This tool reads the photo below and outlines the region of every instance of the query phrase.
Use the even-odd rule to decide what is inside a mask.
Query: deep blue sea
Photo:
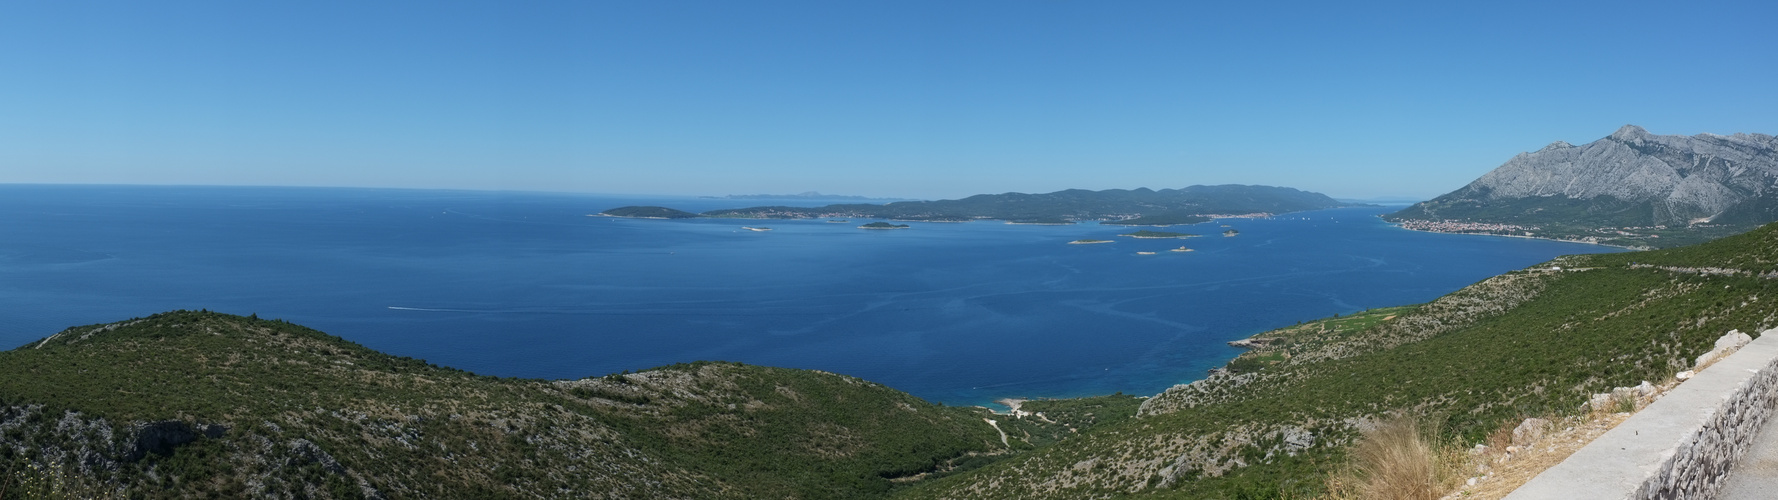
[[[643,220],[587,216],[619,205],[650,204],[693,210],[777,204],[822,205],[808,200],[732,200],[424,190],[0,185],[0,346],[18,346],[73,325],[109,322],[175,309],[204,309],[290,320],[387,352],[490,375],[572,379],[700,359],[825,370],[858,376],[948,404],[984,404],[1001,397],[1062,397],[1113,393],[1150,394],[1198,378],[1239,352],[1224,342],[1296,322],[1369,308],[1425,302],[1481,279],[1566,254],[1612,251],[1605,247],[1525,239],[1420,233],[1392,227],[1376,217],[1395,208],[1351,208],[1289,214],[1270,219],[1233,219],[1167,229],[1207,235],[1187,240],[1138,240],[1112,237],[1129,229],[1093,224],[1066,226],[912,222],[909,230],[869,231],[825,221]],[[1113,244],[1067,245],[1080,238],[1117,239]],[[769,226],[770,232],[745,231],[741,226]],[[1241,234],[1221,237],[1224,223]],[[1165,252],[1184,244],[1197,252]]]

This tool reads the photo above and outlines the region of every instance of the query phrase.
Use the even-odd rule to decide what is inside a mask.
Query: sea
[[[1116,237],[1133,229],[1092,223],[1065,226],[911,222],[902,230],[858,230],[868,220],[650,220],[593,216],[618,205],[659,205],[692,211],[765,205],[820,206],[832,200],[746,200],[516,192],[317,188],[45,185],[0,185],[0,346],[13,349],[71,326],[118,321],[176,309],[202,309],[293,321],[381,351],[487,375],[550,379],[581,378],[705,359],[820,370],[856,376],[949,405],[988,405],[997,399],[1157,393],[1172,385],[1199,379],[1240,352],[1225,343],[1297,322],[1380,307],[1426,302],[1487,277],[1563,255],[1617,251],[1608,247],[1531,239],[1413,232],[1387,224],[1378,217],[1401,207],[1354,207],[1209,222],[1161,229],[1203,235],[1185,240]],[[1115,240],[1107,244],[1067,244],[1076,239]]]

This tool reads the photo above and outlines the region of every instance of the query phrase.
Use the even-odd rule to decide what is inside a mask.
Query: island
[[[911,226],[904,224],[894,224],[886,222],[873,222],[859,226],[857,227],[861,229],[874,230],[903,229],[907,229]]]
[[[1113,243],[1113,240],[1087,239],[1079,239],[1068,242],[1068,244],[1096,244]]]
[[[1324,209],[1351,205],[1320,194],[1282,187],[1239,185],[1215,186],[1192,186],[1176,189],[1112,189],[1096,191],[1077,189],[1035,194],[1019,193],[983,194],[954,200],[903,201],[880,204],[862,203],[832,204],[818,207],[768,206],[712,210],[696,214],[655,207],[626,207],[606,211],[608,215],[659,218],[700,217],[762,219],[867,219],[935,222],[963,222],[985,218],[1028,224],[1067,224],[1090,220],[1122,225],[1167,225],[1203,222],[1218,214],[1266,214]]]
[[[1226,237],[1232,237],[1238,235],[1240,231],[1233,229],[1226,230],[1222,234]]]
[[[881,198],[851,195],[832,195],[821,193],[817,191],[808,191],[796,194],[762,194],[711,196],[698,196],[704,199],[721,199],[738,200],[761,199],[795,199],[828,200],[853,200],[866,201],[883,200],[890,201],[903,200],[907,198]]]
[[[1193,252],[1196,250],[1183,246],[1178,248],[1172,249],[1169,251],[1174,252]]]
[[[654,206],[626,206],[611,209],[594,215],[617,217],[653,219],[681,219],[702,217],[702,215],[664,207]]]
[[[1150,251],[1137,251],[1139,252],[1135,252],[1139,255],[1156,255],[1157,253],[1158,252]]]
[[[1141,239],[1181,239],[1201,236],[1194,234],[1159,231],[1142,230],[1131,233],[1121,234],[1118,236],[1123,236]]]

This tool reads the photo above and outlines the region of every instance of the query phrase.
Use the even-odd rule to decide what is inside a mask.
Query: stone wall
[[[1712,498],[1725,482],[1733,465],[1742,456],[1778,403],[1778,333],[1774,328],[1691,378],[1621,424],[1507,496],[1507,500],[1578,499],[1643,499]]]

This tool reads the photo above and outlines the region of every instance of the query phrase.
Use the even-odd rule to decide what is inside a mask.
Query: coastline
[[[1437,234],[1470,235],[1489,236],[1528,239],[1581,244],[1587,244],[1606,247],[1617,248],[1634,251],[1649,250],[1653,247],[1637,247],[1621,245],[1617,245],[1596,241],[1561,239],[1536,236],[1515,235],[1478,232],[1459,232],[1416,229],[1408,228],[1397,222],[1390,222],[1385,220],[1386,223],[1401,230]]]

